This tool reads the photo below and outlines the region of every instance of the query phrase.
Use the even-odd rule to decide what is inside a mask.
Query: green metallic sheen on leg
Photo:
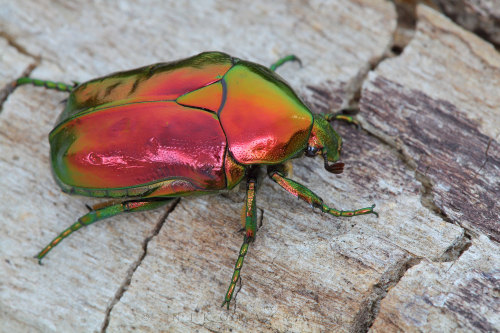
[[[243,265],[244,259],[247,253],[250,242],[254,239],[257,228],[256,199],[255,201],[256,183],[254,179],[250,179],[247,183],[247,191],[245,209],[245,225],[246,233],[239,252],[239,255],[235,264],[234,270],[229,287],[226,293],[224,301],[221,306],[227,305],[227,309],[229,309],[229,305],[233,295],[236,285],[236,284],[240,277],[240,272]]]
[[[297,61],[302,67],[302,63],[301,61],[297,56],[293,55],[289,55],[280,59],[274,63],[270,66],[271,71],[275,71],[281,66],[287,62],[293,61]]]
[[[253,238],[245,236],[242,245],[240,249],[238,259],[237,259],[231,281],[224,300],[221,307],[227,306],[227,309],[229,309],[230,302],[232,298],[236,285],[236,284],[240,277],[240,272],[243,265],[244,258],[248,251],[249,245]]]
[[[336,216],[349,217],[368,214],[375,214],[378,218],[378,213],[373,211],[375,204],[369,207],[353,210],[340,210],[330,207],[323,203],[323,199],[303,185],[285,177],[277,171],[269,171],[270,178],[288,192],[297,197],[307,202],[315,208],[320,208],[324,212]]]
[[[78,83],[68,84],[60,82],[57,82],[46,80],[35,79],[27,77],[22,77],[17,80],[15,84],[16,87],[22,85],[31,84],[37,86],[44,87],[48,89],[56,90],[66,92],[71,92],[75,87]]]
[[[100,220],[106,219],[125,212],[135,212],[155,209],[166,204],[174,198],[169,198],[164,200],[152,201],[128,201],[93,210],[79,218],[77,221],[68,228],[63,231],[55,238],[41,251],[34,257],[37,258],[40,264],[45,255],[64,239],[74,232],[85,226],[92,224]]]
[[[375,209],[375,204],[374,204],[370,207],[363,208],[355,210],[345,211],[340,211],[334,208],[328,207],[327,205],[323,204],[321,208],[323,212],[328,213],[335,216],[349,217],[361,215],[372,214],[376,215],[377,217],[379,216],[377,212],[373,211],[374,207]]]
[[[354,125],[359,128],[360,126],[359,122],[351,115],[349,114],[353,114],[355,111],[357,114],[358,109],[344,109],[336,113],[329,114],[325,114],[324,116],[327,121],[343,121]]]
[[[254,237],[257,230],[256,215],[256,202],[255,195],[256,193],[255,188],[256,184],[254,180],[248,181],[247,187],[246,208],[245,225],[246,233],[247,237]]]

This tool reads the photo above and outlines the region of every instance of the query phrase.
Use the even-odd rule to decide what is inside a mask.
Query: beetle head
[[[324,165],[326,170],[333,173],[338,174],[343,172],[344,163],[338,162],[342,145],[342,139],[333,129],[330,124],[323,115],[318,114],[314,114],[313,126],[311,132],[305,154],[309,157],[313,157],[320,154],[324,159]],[[336,162],[338,163],[329,164],[329,162]]]

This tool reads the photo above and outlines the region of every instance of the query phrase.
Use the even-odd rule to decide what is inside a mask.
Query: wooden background
[[[236,331],[437,332],[500,331],[500,54],[490,42],[498,44],[499,0],[425,1],[430,7],[411,1],[358,0],[314,1],[29,1],[0,0],[0,331],[9,332]],[[296,200],[269,180],[264,181],[256,197],[262,225],[244,263],[240,290],[228,310],[220,308],[242,238],[239,217],[245,194],[237,191],[221,195],[184,199],[168,207],[148,213],[124,215],[85,228],[65,240],[39,266],[33,256],[58,233],[87,211],[85,206],[99,200],[62,194],[51,177],[47,136],[62,108],[67,94],[26,86],[11,91],[10,82],[23,75],[66,82],[83,81],[112,72],[190,56],[206,50],[218,50],[266,65],[291,52],[302,58],[303,66],[288,64],[279,70],[316,113],[357,105],[363,131],[339,122],[334,126],[345,140],[342,160],[347,164],[344,174],[337,176],[324,171],[320,160],[306,159],[294,161],[294,179],[305,184],[336,208],[355,209],[376,203],[380,218],[365,216],[350,219],[327,216]]]

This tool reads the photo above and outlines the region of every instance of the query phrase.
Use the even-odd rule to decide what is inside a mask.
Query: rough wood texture
[[[428,6],[433,6],[436,10],[436,5],[434,0],[394,0],[397,13],[397,27],[394,33],[393,44],[391,51],[397,54],[401,53],[405,46],[410,42],[414,35],[417,20],[416,15],[416,9],[418,4],[424,4]]]
[[[429,332],[498,332],[500,323],[500,310],[499,297],[500,273],[498,269],[500,260],[499,246],[484,236],[473,240],[472,245],[458,260],[451,262],[435,262],[425,261],[411,268],[381,303],[381,308],[377,318],[371,328],[370,332],[420,331]],[[409,300],[408,295],[413,295]]]
[[[205,4],[120,2],[116,3],[21,1],[0,3],[0,46],[6,50],[0,62],[0,89],[6,97],[0,117],[0,188],[0,281],[0,331],[274,331],[323,331],[356,332],[396,330],[429,331],[443,322],[443,331],[459,328],[477,330],[498,329],[498,289],[488,292],[498,284],[498,210],[494,191],[498,191],[498,94],[493,93],[498,85],[498,54],[486,44],[430,10],[421,9],[416,36],[400,57],[384,61],[366,77],[370,68],[377,65],[391,47],[396,24],[396,12],[392,2],[380,0],[316,2],[252,2],[251,7],[232,1]],[[292,63],[278,70],[316,112],[328,112],[356,101],[365,78],[360,104],[365,131],[343,124],[334,124],[344,139],[343,159],[347,170],[338,177],[325,171],[320,160],[306,159],[295,161],[293,178],[314,190],[332,206],[347,209],[364,207],[376,202],[380,218],[369,215],[345,220],[324,215],[292,197],[266,178],[261,185],[257,197],[261,227],[245,261],[240,288],[230,310],[220,309],[242,238],[239,220],[244,194],[236,191],[216,196],[183,199],[160,211],[122,216],[87,227],[60,243],[40,267],[31,256],[85,211],[84,204],[98,201],[62,194],[51,178],[46,137],[67,95],[32,87],[21,87],[11,92],[6,85],[35,63],[31,76],[63,81],[84,80],[118,70],[189,56],[203,50],[220,50],[268,65],[284,54],[295,53],[302,59],[303,68]],[[450,145],[448,139],[424,140],[435,136],[438,122],[464,136],[469,146]],[[448,183],[457,176],[467,197]],[[414,135],[416,124],[425,128],[424,134]],[[457,161],[444,158],[456,150]],[[426,47],[436,38],[441,46]],[[477,208],[492,205],[489,213]],[[450,85],[454,79],[466,86]],[[477,170],[473,180],[469,170]],[[427,117],[437,121],[428,125]],[[412,311],[411,303],[421,311]]]
[[[483,232],[498,242],[500,238],[500,206],[498,200],[500,196],[499,176],[500,160],[498,138],[500,134],[500,96],[497,91],[500,84],[500,57],[493,47],[450,23],[448,19],[425,7],[420,7],[418,29],[415,37],[401,56],[384,62],[370,75],[363,88],[361,104],[371,128],[402,150],[415,166],[417,171],[432,185],[431,194],[434,198],[433,202],[451,221],[465,226],[477,232]]]
[[[500,327],[500,305],[498,290],[500,283],[499,243],[500,239],[500,152],[498,140],[500,133],[500,55],[487,43],[455,26],[447,19],[424,6],[418,8],[418,23],[416,35],[400,57],[384,61],[369,76],[363,87],[360,105],[368,130],[399,150],[426,187],[428,206],[440,214],[446,221],[463,226],[473,237],[472,246],[462,248],[463,253],[456,261],[444,263],[425,261],[409,270],[381,303],[380,312],[372,327],[372,332],[403,331],[498,331]]]
[[[460,25],[482,37],[500,47],[500,0],[435,0],[443,12]]]

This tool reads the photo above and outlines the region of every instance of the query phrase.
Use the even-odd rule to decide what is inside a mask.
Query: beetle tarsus
[[[227,300],[225,299],[222,304],[221,307],[225,307],[223,306],[226,305],[226,309],[229,310],[230,302],[232,300]]]
[[[371,211],[378,219],[379,215],[377,211],[376,213],[373,209],[374,209],[376,205],[374,203],[371,207]]]
[[[41,256],[38,254],[33,257],[33,258],[37,259],[39,265],[43,265],[42,261],[43,257],[39,257]]]
[[[248,251],[249,244],[253,239],[253,237],[249,237],[245,234],[244,240],[240,249],[238,257],[236,261],[232,278],[228,289],[226,293],[224,301],[221,307],[227,304],[227,309],[229,309],[229,305],[234,293],[236,284],[240,278],[240,272],[243,265],[244,259]]]
[[[226,293],[224,303],[221,305],[227,304],[227,309],[234,293],[236,284],[240,278],[240,274],[244,259],[248,251],[249,244],[254,240],[257,229],[257,219],[256,200],[255,196],[256,192],[256,178],[259,170],[258,168],[254,168],[249,171],[250,175],[247,181],[247,186],[245,204],[245,213],[243,217],[246,233],[235,264],[230,284]]]
[[[334,208],[332,208],[324,204],[323,203],[322,210],[324,212],[330,214],[337,217],[350,217],[362,215],[373,214],[378,218],[379,216],[377,212],[373,211],[375,205],[373,205],[369,207],[353,210],[338,210]]]

